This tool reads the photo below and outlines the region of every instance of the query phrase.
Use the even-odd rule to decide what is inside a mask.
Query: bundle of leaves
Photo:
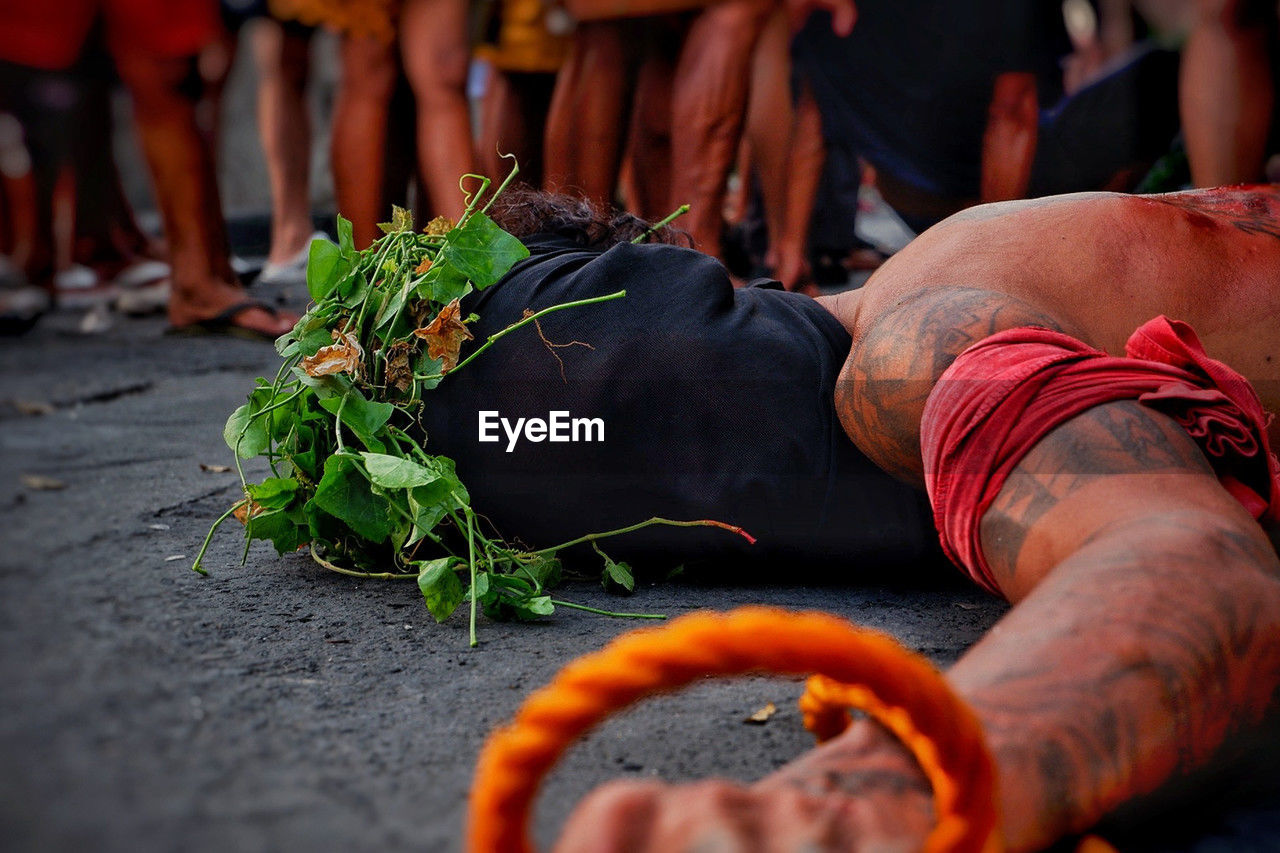
[[[192,568],[203,573],[201,561],[215,530],[231,515],[243,522],[247,540],[270,540],[281,554],[307,546],[318,564],[343,574],[382,579],[416,579],[430,613],[442,622],[465,601],[470,601],[470,639],[475,645],[477,605],[492,619],[534,619],[552,614],[557,604],[616,615],[553,598],[547,593],[561,578],[560,550],[588,542],[603,559],[603,581],[629,591],[635,586],[630,567],[600,551],[597,540],[655,524],[679,526],[710,525],[741,531],[719,522],[654,519],[535,550],[511,545],[487,528],[475,511],[450,458],[430,453],[418,418],[433,389],[508,334],[550,312],[625,297],[625,291],[561,304],[526,315],[462,355],[463,344],[474,340],[467,324],[477,318],[461,316],[461,301],[469,292],[496,284],[529,251],[486,214],[515,172],[505,182],[490,194],[490,180],[469,174],[462,182],[479,181],[458,223],[439,217],[417,232],[411,213],[397,207],[381,238],[362,252],[354,249],[351,222],[337,218],[338,244],[316,241],[310,249],[306,283],[313,303],[292,331],[275,342],[282,361],[274,380],[259,379],[247,402],[228,417],[223,436],[235,455],[244,495],[213,526]],[[264,456],[272,474],[256,484],[246,481],[240,460]]]

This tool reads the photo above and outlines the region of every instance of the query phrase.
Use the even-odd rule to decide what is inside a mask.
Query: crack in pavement
[[[110,402],[124,397],[138,395],[151,390],[155,385],[154,381],[143,380],[70,398],[62,398],[49,401],[34,401],[11,398],[0,401],[4,405],[0,410],[0,421],[31,417],[40,417],[58,410],[73,408],[79,406]],[[39,408],[47,405],[51,412],[31,411],[32,407]]]
[[[152,517],[159,518],[221,494],[229,490],[239,488],[239,483],[235,482],[221,486],[191,498],[185,499],[177,503],[158,508],[151,511]]]

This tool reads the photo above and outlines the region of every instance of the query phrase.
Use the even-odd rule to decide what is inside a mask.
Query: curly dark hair
[[[623,211],[608,212],[586,199],[537,190],[522,184],[514,184],[502,192],[489,211],[491,218],[501,227],[518,238],[542,234],[562,236],[585,248],[605,249],[647,234],[645,242],[664,243],[692,247],[692,239],[686,232],[666,226],[656,229],[639,217]]]

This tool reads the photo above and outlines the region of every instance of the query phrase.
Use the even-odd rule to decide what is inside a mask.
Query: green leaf
[[[374,330],[381,330],[387,327],[399,317],[405,306],[408,288],[404,287],[397,287],[396,291],[383,304],[375,317],[374,324]]]
[[[256,417],[256,412],[262,408],[250,402],[237,408],[229,417],[224,427],[223,436],[227,446],[241,458],[248,459],[262,454],[269,446],[270,440],[265,417]]]
[[[456,558],[447,557],[430,561],[424,565],[418,576],[418,584],[428,609],[439,624],[448,618],[465,598],[465,591],[456,571],[464,567]]]
[[[287,448],[288,457],[295,470],[305,476],[309,481],[313,481],[320,476],[317,466],[317,446],[316,431],[305,422],[297,422],[295,426],[296,433],[291,447]]]
[[[554,587],[560,580],[562,573],[562,566],[560,561],[556,556],[536,555],[534,559],[524,564],[524,568],[533,576],[540,588]]]
[[[429,485],[442,477],[440,474],[411,460],[385,454],[365,452],[361,454],[371,481],[378,486],[389,489],[407,489]]]
[[[333,343],[332,335],[327,328],[321,327],[306,331],[298,338],[298,353],[305,357],[313,356],[320,349]]]
[[[455,228],[447,234],[440,252],[440,258],[447,261],[452,267],[482,289],[496,282],[504,276],[515,263],[529,256],[529,251],[519,240],[502,229],[483,213],[475,213],[460,227]]]
[[[331,342],[329,327],[334,320],[332,304],[324,305],[315,305],[302,316],[295,325],[292,331],[278,340],[276,350],[281,356],[287,358],[298,353],[300,341],[323,335],[322,342],[313,350],[302,352],[302,356],[314,354],[314,350]]]
[[[420,298],[439,303],[446,304],[455,299],[461,299],[472,291],[471,281],[468,275],[448,263],[437,263],[424,279],[416,285],[415,292]]]
[[[344,307],[355,308],[365,299],[369,288],[367,280],[363,273],[354,269],[349,275],[344,278],[338,287],[337,294]]]
[[[283,554],[293,552],[310,540],[308,526],[298,524],[292,513],[282,510],[277,510],[252,517],[247,521],[246,531],[250,538],[271,541],[279,554]]]
[[[323,477],[317,487],[313,502],[321,509],[343,522],[357,534],[373,543],[381,543],[387,539],[392,530],[387,501],[373,493],[368,482],[351,457],[334,455],[325,461]]]
[[[352,222],[343,217],[339,214],[336,219],[336,229],[338,237],[338,245],[340,253],[347,258],[353,258],[355,253],[353,235],[353,229]]]
[[[368,449],[381,453],[385,448],[384,444],[373,435],[385,425],[390,418],[395,408],[393,404],[369,401],[356,388],[351,388],[342,398],[332,397],[321,399],[319,402],[322,407],[334,415],[340,414],[341,421]]]
[[[350,264],[342,255],[337,245],[325,240],[315,240],[310,244],[306,276],[308,291],[313,301],[318,302],[326,298],[340,280],[345,277],[349,269]]]
[[[256,485],[250,484],[248,488],[248,494],[254,503],[268,510],[278,510],[287,507],[293,500],[299,486],[297,479],[271,477]]]
[[[291,371],[298,381],[312,390],[323,407],[325,400],[332,398],[340,398],[354,391],[354,386],[351,380],[345,373],[341,373],[316,377],[312,377],[299,367],[295,366]]]
[[[527,599],[522,606],[517,606],[517,613],[521,618],[530,619],[552,615],[555,609],[550,596],[543,595]]]
[[[615,561],[609,557],[597,548],[604,560],[604,568],[602,578],[602,582],[607,590],[611,582],[632,593],[636,584],[630,566],[625,562]]]

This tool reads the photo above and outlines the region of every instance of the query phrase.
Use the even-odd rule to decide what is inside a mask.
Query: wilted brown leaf
[[[21,482],[27,488],[34,491],[49,491],[60,490],[66,488],[66,483],[58,479],[42,475],[21,475]]]
[[[57,409],[50,403],[43,401],[14,400],[13,404],[19,413],[28,416],[42,416],[52,414]]]
[[[414,270],[414,273],[420,275],[425,273],[432,267],[432,260],[428,257],[424,257],[423,259]]]
[[[767,722],[777,711],[776,707],[771,701],[743,720],[744,723],[750,724],[761,725]]]
[[[301,364],[308,375],[315,377],[335,374],[345,372],[357,377],[362,366],[363,350],[355,336],[349,333],[341,333],[335,330],[331,333],[335,343],[329,346],[323,347],[312,356],[303,358]]]
[[[387,383],[402,392],[407,392],[412,385],[413,373],[410,364],[410,355],[413,347],[406,341],[400,341],[387,348],[387,363],[385,375]]]
[[[442,372],[448,372],[456,366],[460,349],[464,340],[474,340],[473,335],[459,318],[460,310],[460,301],[454,298],[426,327],[417,329],[412,333],[427,342],[428,357],[442,359]]]
[[[455,226],[454,221],[446,216],[437,216],[430,221],[423,229],[424,233],[430,236],[442,236],[452,230]]]
[[[255,517],[263,513],[264,509],[261,505],[254,503],[250,498],[246,498],[234,506],[233,511],[233,517],[237,519],[242,525],[246,524],[250,518]]]

